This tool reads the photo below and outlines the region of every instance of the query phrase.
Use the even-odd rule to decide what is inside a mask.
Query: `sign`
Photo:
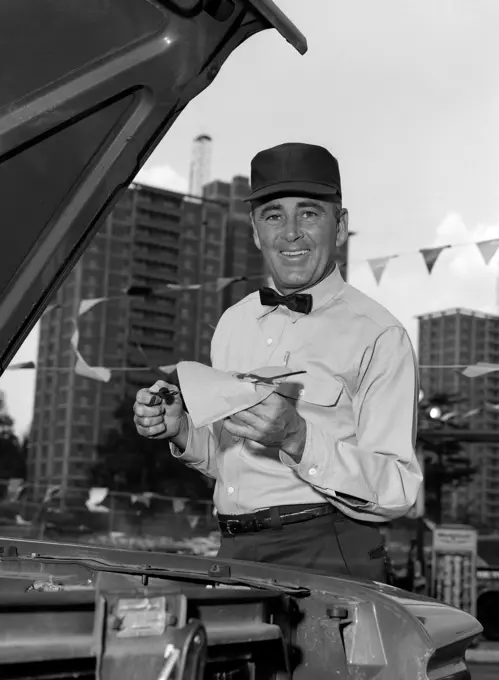
[[[486,568],[484,569],[477,569],[477,580],[495,580],[499,581],[499,570],[491,570]]]
[[[436,599],[447,604],[457,607],[475,616],[476,612],[477,558],[477,533],[473,528],[454,525],[435,527],[433,533],[431,579],[432,583],[432,596]]]

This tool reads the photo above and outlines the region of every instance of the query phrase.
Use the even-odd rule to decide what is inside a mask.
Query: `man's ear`
[[[253,232],[253,236],[254,242],[258,250],[261,250],[261,246],[260,241],[255,224],[253,213],[250,215]]]
[[[342,208],[337,222],[336,246],[340,247],[347,241],[348,237],[348,229],[349,219],[348,210]]]

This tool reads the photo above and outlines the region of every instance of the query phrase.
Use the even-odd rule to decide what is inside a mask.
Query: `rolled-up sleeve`
[[[189,467],[197,470],[206,476],[217,479],[217,468],[216,453],[219,446],[219,441],[215,433],[214,426],[207,426],[195,428],[189,415],[187,413],[189,425],[188,437],[185,451],[182,451],[171,442],[170,449],[172,456],[178,459]],[[220,333],[220,325],[224,321],[224,317],[222,316],[212,338],[211,347],[211,364],[216,367],[217,363],[217,356],[220,352],[221,337],[224,335]]]
[[[382,522],[404,515],[415,503],[422,481],[422,475],[415,451],[417,432],[417,410],[419,387],[417,362],[411,342],[403,328],[392,326],[379,335],[369,352],[364,355],[352,401],[356,430],[356,440],[341,441],[335,438],[334,412],[330,423],[320,426],[307,421],[307,433],[303,455],[299,464],[293,464],[289,457],[281,451],[281,461],[294,469],[295,473],[326,496],[346,514],[356,519]]]
[[[218,445],[211,425],[199,428],[194,427],[188,415],[189,426],[188,437],[185,451],[182,452],[175,444],[170,443],[170,450],[173,457],[178,459],[189,467],[197,470],[203,474],[214,479],[217,479],[216,450]]]

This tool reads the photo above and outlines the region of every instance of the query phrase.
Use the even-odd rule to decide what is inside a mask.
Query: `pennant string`
[[[106,383],[111,380],[112,372],[152,371],[163,378],[176,366],[151,367],[142,348],[137,346],[147,364],[143,367],[127,366],[106,367],[102,366],[90,366],[79,351],[80,335],[76,318],[74,332],[69,341],[76,356],[75,367],[55,366],[37,366],[31,361],[8,365],[7,370],[75,371],[77,375]],[[262,279],[262,274],[249,276],[219,277],[215,281],[194,284],[182,283],[169,283],[157,288],[145,286],[132,286],[125,290],[122,295],[85,299],[80,301],[77,318],[83,315],[100,303],[124,298],[145,297],[167,291],[197,291],[203,289],[214,290],[219,293],[235,283],[255,279]],[[430,275],[442,251],[451,248],[476,246],[487,266],[499,249],[499,238],[464,244],[450,244],[436,247],[419,249]],[[499,364],[487,364],[479,362],[472,365],[438,365],[420,366],[420,369],[462,369],[462,375],[469,378],[475,378],[499,370]],[[390,260],[405,254],[410,255],[415,253],[400,253],[366,260],[350,260],[349,263],[367,261],[378,285],[380,284],[382,277]],[[45,314],[61,308],[60,304],[50,304],[43,314]]]

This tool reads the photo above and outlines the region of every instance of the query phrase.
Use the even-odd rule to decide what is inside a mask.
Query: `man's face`
[[[292,197],[284,197],[270,200],[257,206],[252,213],[255,244],[262,253],[277,288],[282,294],[287,294],[311,287],[334,269],[337,250],[348,238],[348,213],[337,204],[314,198]]]

